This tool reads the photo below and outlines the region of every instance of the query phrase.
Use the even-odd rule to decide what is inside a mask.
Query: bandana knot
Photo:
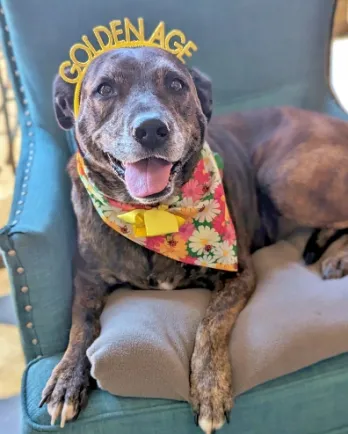
[[[178,232],[180,227],[185,223],[185,219],[168,211],[168,205],[161,205],[156,208],[148,209],[135,209],[126,213],[117,215],[117,217],[124,222],[132,225],[135,237],[149,237],[169,234]]]

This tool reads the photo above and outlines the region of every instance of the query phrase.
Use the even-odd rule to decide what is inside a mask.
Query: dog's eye
[[[97,89],[97,91],[100,95],[104,96],[108,96],[112,94],[113,92],[113,88],[108,84],[104,83],[100,85],[99,85]]]
[[[179,79],[175,79],[171,82],[170,87],[170,88],[176,92],[178,92],[182,90],[184,86],[184,82]]]

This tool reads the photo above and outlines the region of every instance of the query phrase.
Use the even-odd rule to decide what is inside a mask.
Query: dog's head
[[[130,48],[107,52],[95,59],[89,67],[83,81],[80,98],[80,110],[76,119],[73,113],[73,102],[74,86],[67,83],[58,76],[54,83],[54,102],[56,115],[59,125],[65,129],[74,128],[76,139],[96,184],[106,194],[119,201],[152,204],[162,201],[175,193],[175,190],[188,180],[197,161],[203,143],[207,121],[211,118],[212,106],[212,93],[210,80],[197,70],[189,70],[174,56],[164,50],[153,48]]]

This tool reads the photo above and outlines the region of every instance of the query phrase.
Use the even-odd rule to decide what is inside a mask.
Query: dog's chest
[[[111,286],[126,284],[134,288],[141,289],[147,289],[170,290],[194,287],[213,289],[224,273],[213,269],[193,266],[176,261],[151,251],[129,240],[116,232],[108,230],[107,234],[97,250],[98,254],[98,260],[102,278]]]

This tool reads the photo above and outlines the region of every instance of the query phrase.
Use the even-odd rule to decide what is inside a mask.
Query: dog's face
[[[89,67],[82,84],[79,115],[74,119],[72,106],[74,87],[57,77],[54,84],[54,98],[57,121],[63,129],[75,128],[76,140],[97,185],[106,194],[119,201],[151,204],[160,202],[172,195],[189,178],[196,163],[203,143],[207,121],[210,117],[212,108],[211,83],[207,78],[196,70],[189,70],[174,56],[161,49],[149,48],[135,48],[110,51],[95,59]]]

